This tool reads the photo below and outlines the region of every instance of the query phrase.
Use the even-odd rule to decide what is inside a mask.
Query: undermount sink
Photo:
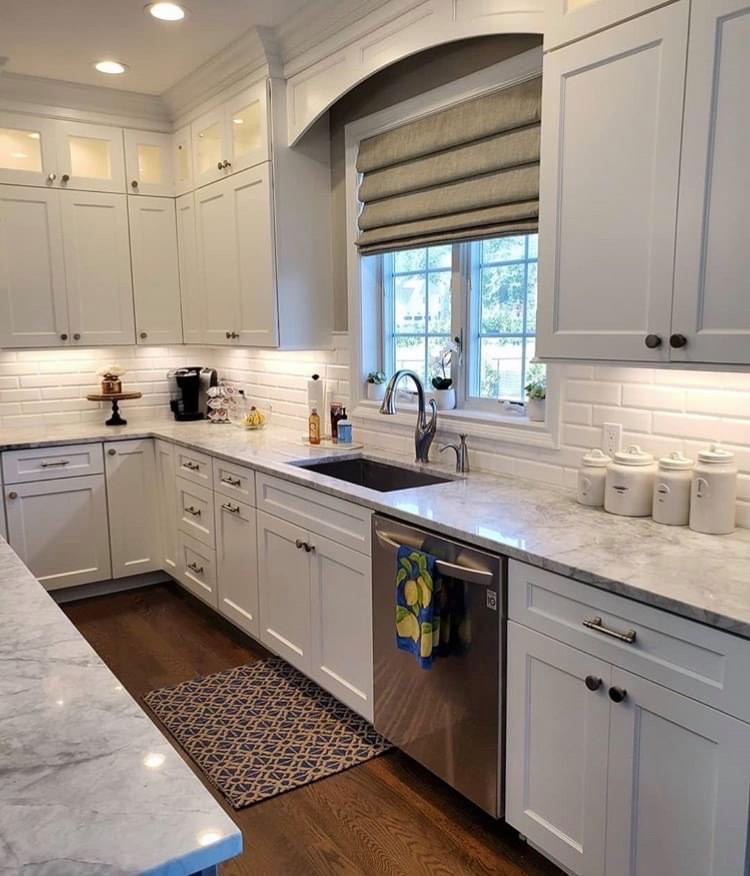
[[[291,464],[334,478],[381,492],[387,492],[451,482],[451,478],[436,475],[419,470],[405,468],[362,458],[356,458],[310,463],[302,461]]]

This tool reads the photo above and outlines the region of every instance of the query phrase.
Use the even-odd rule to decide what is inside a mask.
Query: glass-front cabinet
[[[225,130],[224,106],[219,106],[195,120],[192,125],[193,164],[195,185],[199,186],[216,180],[226,175],[223,162],[228,159]]]
[[[0,113],[0,183],[28,185],[52,185],[56,179],[55,164],[54,122],[47,120],[21,114]]]
[[[128,194],[175,196],[175,182],[173,168],[172,136],[168,134],[134,130],[124,130],[125,154]]]
[[[123,133],[121,128],[73,122],[57,122],[55,127],[57,136],[59,175],[59,181],[64,188],[92,191],[125,192],[125,166],[123,150]]]

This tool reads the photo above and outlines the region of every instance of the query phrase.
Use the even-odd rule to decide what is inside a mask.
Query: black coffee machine
[[[204,419],[207,415],[208,388],[218,385],[218,379],[217,370],[210,368],[197,366],[181,368],[168,372],[168,376],[170,395],[170,407],[176,420],[187,421]]]

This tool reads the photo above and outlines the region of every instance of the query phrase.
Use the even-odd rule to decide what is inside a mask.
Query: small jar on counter
[[[734,531],[736,523],[737,469],[734,459],[734,454],[717,444],[711,444],[709,448],[698,453],[698,460],[693,473],[690,508],[690,528],[701,533],[712,534],[727,534]]]
[[[348,419],[345,418],[338,421],[338,444],[352,444],[352,422]]]
[[[652,516],[655,521],[667,525],[687,525],[689,521],[693,462],[678,452],[674,452],[660,459],[654,487]]]
[[[651,515],[652,511],[654,483],[657,467],[652,455],[644,451],[637,445],[632,445],[614,454],[614,460],[607,469],[605,492],[605,510],[614,514],[635,517],[646,517]]]
[[[604,503],[607,466],[611,463],[611,458],[598,449],[592,449],[582,457],[577,478],[577,500],[580,504],[592,507],[602,507]]]

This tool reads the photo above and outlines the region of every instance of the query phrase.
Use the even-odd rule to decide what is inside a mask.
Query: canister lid
[[[693,467],[694,461],[684,456],[679,451],[674,451],[668,455],[659,459],[659,465],[662,470],[687,470]]]
[[[643,466],[652,464],[655,458],[647,452],[642,450],[639,445],[630,445],[624,450],[617,451],[614,455],[615,461],[619,464],[635,466]]]
[[[725,449],[718,443],[712,443],[708,449],[699,451],[698,456],[699,461],[707,463],[726,463],[734,460],[734,453]]]
[[[582,464],[586,466],[597,467],[606,467],[611,462],[611,458],[598,448],[594,448],[582,456]]]

